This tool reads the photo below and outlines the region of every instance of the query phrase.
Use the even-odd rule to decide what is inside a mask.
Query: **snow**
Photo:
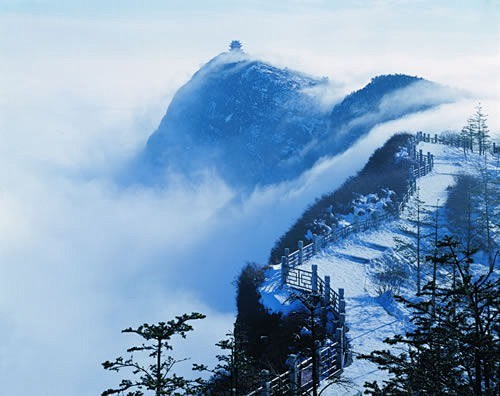
[[[313,264],[318,265],[318,272],[321,277],[329,274],[333,288],[344,288],[346,301],[346,322],[349,329],[347,334],[353,354],[353,363],[344,369],[343,378],[351,382],[348,386],[335,384],[326,388],[322,395],[355,395],[363,391],[363,384],[367,381],[382,381],[388,374],[378,369],[376,365],[368,361],[356,359],[358,354],[367,354],[376,349],[388,349],[388,345],[383,343],[384,339],[404,331],[408,316],[387,294],[379,297],[369,275],[376,267],[375,261],[385,254],[391,254],[395,244],[394,237],[406,239],[411,238],[401,234],[401,226],[414,227],[405,218],[405,211],[400,219],[383,224],[380,228],[349,236],[345,240],[332,243],[300,267],[310,271]],[[454,184],[454,176],[463,173],[477,173],[478,165],[484,160],[475,155],[470,156],[466,162],[460,149],[447,146],[420,142],[419,149],[434,154],[435,166],[432,172],[416,181],[420,191],[420,199],[429,207],[445,203],[447,196],[447,188]],[[261,290],[263,303],[274,311],[289,312],[292,308],[288,305],[280,305],[287,299],[287,289],[280,287],[280,267],[275,265]],[[360,198],[360,203],[365,204],[373,201],[369,196]],[[489,162],[489,166],[498,170],[495,161],[492,157]],[[403,289],[402,294],[411,292]]]

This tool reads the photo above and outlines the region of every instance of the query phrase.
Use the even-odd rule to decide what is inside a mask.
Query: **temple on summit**
[[[238,40],[235,40],[231,41],[229,48],[230,51],[242,51],[242,45],[240,41]]]

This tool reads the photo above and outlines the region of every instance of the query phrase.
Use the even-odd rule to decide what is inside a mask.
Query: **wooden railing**
[[[321,347],[317,346],[314,354],[317,364],[313,365],[313,357],[309,357],[299,361],[297,355],[289,355],[289,370],[272,378],[267,370],[263,370],[261,374],[262,385],[246,396],[279,396],[283,395],[300,396],[309,394],[313,386],[314,378],[324,381],[339,375],[343,370],[346,353],[345,342],[345,308],[344,289],[340,288],[337,292],[331,288],[329,275],[323,279],[318,276],[317,265],[312,265],[310,272],[300,267],[327,244],[344,238],[353,233],[370,229],[378,226],[381,222],[394,218],[393,214],[387,213],[383,215],[374,215],[369,218],[329,232],[322,235],[314,235],[314,241],[304,246],[303,240],[298,242],[298,249],[291,252],[287,247],[281,260],[281,280],[282,284],[302,292],[315,293],[321,297],[322,306],[331,310],[336,318],[337,326],[334,337],[336,341],[330,345]],[[410,169],[408,189],[400,199],[397,208],[397,216],[402,212],[406,204],[416,189],[416,179],[427,174],[433,169],[434,159],[429,152],[425,157],[420,149],[418,153],[414,144],[410,153],[417,162],[417,166]],[[316,376],[313,372],[313,366],[318,369]]]
[[[416,142],[424,142],[436,144],[442,144],[454,147],[461,148],[472,149],[472,146],[475,146],[473,142],[469,137],[465,138],[457,133],[445,133],[431,135],[430,133],[425,133],[421,131],[416,133]],[[485,151],[489,151],[490,153],[495,155],[500,153],[500,147],[497,142],[491,141],[485,149]]]
[[[297,355],[290,355],[288,361],[289,369],[271,379],[268,371],[264,369],[261,373],[261,386],[250,393],[246,396],[282,396],[286,395],[297,396],[308,395],[313,387],[315,375],[313,371],[313,357],[308,357],[300,361]],[[316,359],[316,367],[317,371],[316,376],[320,381],[328,380],[340,374],[341,370],[338,368],[339,362],[339,343],[333,343],[322,347],[318,345],[314,353],[314,359]]]
[[[352,234],[357,232],[375,228],[382,222],[392,219],[403,211],[405,206],[410,198],[414,193],[416,189],[416,180],[432,171],[434,164],[434,158],[431,153],[423,154],[422,149],[417,152],[415,144],[410,150],[410,154],[416,162],[418,166],[411,166],[409,173],[409,181],[407,190],[399,200],[395,215],[390,213],[386,213],[382,215],[373,214],[370,218],[333,230],[321,235],[313,235],[313,242],[304,246],[303,240],[298,242],[298,249],[290,253],[290,249],[286,248],[281,259],[281,276],[282,284],[303,290],[307,283],[301,282],[302,277],[306,276],[301,273],[294,272],[293,269],[302,265],[311,258],[327,244],[343,239]]]
[[[314,355],[317,360],[317,378],[322,381],[327,380],[339,375],[343,369],[346,350],[344,346],[345,336],[345,310],[344,289],[339,289],[338,293],[330,287],[330,277],[326,275],[324,280],[318,276],[316,264],[308,271],[299,267],[309,260],[328,243],[334,242],[345,238],[353,233],[377,227],[380,223],[395,218],[393,214],[388,213],[374,217],[319,235],[314,235],[314,241],[304,246],[303,241],[298,241],[298,249],[292,252],[287,247],[281,261],[281,274],[282,284],[303,292],[316,293],[322,297],[322,304],[332,310],[336,317],[338,326],[335,333],[336,342],[327,346],[317,348]],[[270,379],[269,371],[263,370],[262,374],[262,386],[247,395],[250,396],[278,396],[285,395],[298,396],[309,395],[312,388],[314,379],[313,366],[313,357],[309,357],[300,361],[296,355],[289,355],[289,370]],[[410,169],[408,188],[399,201],[396,216],[400,215],[409,200],[416,190],[416,179],[426,175],[434,168],[434,156],[428,152],[424,157],[422,150],[417,151],[415,143],[424,142],[462,147],[460,140],[446,139],[435,134],[433,139],[430,134],[418,132],[410,150],[410,154],[418,165]],[[491,152],[495,154],[499,152],[498,147],[493,143]]]

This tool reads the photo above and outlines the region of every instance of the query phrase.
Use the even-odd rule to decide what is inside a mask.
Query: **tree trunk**
[[[156,396],[161,396],[162,389],[161,370],[161,358],[162,340],[158,339],[157,359],[156,376]]]
[[[420,250],[421,238],[420,231],[421,233],[420,227],[421,229],[420,220],[420,204],[421,203],[417,202],[417,295],[420,295],[421,291],[421,267]],[[417,193],[417,201],[419,196]]]

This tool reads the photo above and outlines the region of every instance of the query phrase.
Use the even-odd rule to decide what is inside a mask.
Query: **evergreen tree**
[[[256,385],[259,380],[257,364],[246,352],[243,346],[245,340],[235,323],[234,332],[226,334],[227,338],[220,341],[215,345],[220,348],[221,353],[216,356],[218,362],[214,369],[209,370],[213,375],[208,384],[207,388],[213,395],[222,396],[234,396],[244,394],[244,390],[250,389]]]
[[[485,156],[484,164],[479,168],[480,178],[480,191],[476,198],[479,202],[479,207],[480,207],[478,219],[481,232],[481,236],[485,243],[482,247],[487,251],[489,266],[493,267],[493,260],[494,252],[498,247],[496,240],[496,234],[497,224],[499,224],[499,215],[498,204],[500,197],[500,185],[497,171],[488,169]]]
[[[480,193],[480,183],[477,177],[470,175],[458,175],[455,179],[455,185],[450,189],[446,203],[446,211],[448,222],[448,227],[465,248],[468,251],[481,248],[482,242],[477,220],[479,216],[479,201],[477,198]]]
[[[134,379],[123,379],[117,388],[104,391],[101,396],[116,394],[125,394],[129,396],[144,396],[143,390],[153,391],[156,396],[175,395],[188,395],[198,394],[202,388],[203,382],[202,378],[187,379],[172,372],[175,365],[184,360],[179,360],[166,354],[172,349],[171,340],[175,335],[185,338],[187,333],[193,330],[193,326],[188,322],[205,318],[203,314],[197,313],[179,315],[173,320],[151,325],[146,323],[135,329],[131,328],[124,329],[121,333],[133,333],[143,338],[144,342],[139,346],[132,347],[126,350],[131,354],[128,358],[119,357],[112,361],[105,361],[102,365],[104,369],[118,372],[124,370],[130,370]],[[132,352],[145,352],[150,360],[150,364],[145,364],[135,359]]]
[[[242,270],[237,281],[237,306],[238,312],[234,332],[238,354],[246,359],[244,365],[245,373],[239,373],[237,386],[239,394],[248,393],[259,385],[259,374],[262,369],[275,369],[279,371],[283,370],[290,338],[289,334],[291,330],[282,326],[281,315],[269,312],[260,301],[261,296],[259,288],[264,279],[263,269],[253,263],[249,263]],[[274,344],[272,349],[268,347],[267,342]]]
[[[462,129],[461,138],[466,138],[471,145],[471,151],[473,151],[473,146],[472,141],[475,140],[477,141],[479,155],[485,155],[490,143],[489,129],[487,125],[487,115],[483,111],[481,104],[480,103],[476,106],[474,114],[468,119],[466,126]]]
[[[396,244],[394,249],[397,256],[409,267],[414,263],[416,271],[416,284],[417,294],[421,293],[422,272],[425,253],[428,248],[426,230],[431,225],[432,221],[430,217],[431,213],[424,205],[424,201],[420,198],[420,188],[417,186],[415,197],[407,204],[407,219],[415,228],[402,227],[401,230],[414,236],[415,241],[408,241],[395,237]]]
[[[472,395],[498,395],[500,365],[497,358],[500,353],[498,331],[498,314],[500,306],[500,298],[498,294],[499,280],[489,266],[479,275],[471,270],[472,252],[457,253],[458,243],[446,236],[438,245],[439,253],[433,257],[437,265],[453,266],[458,276],[454,281],[430,282],[424,287],[420,296],[415,299],[396,298],[412,312],[411,319],[413,327],[403,335],[398,335],[384,341],[390,345],[402,345],[406,352],[398,354],[390,350],[373,351],[371,354],[359,356],[378,364],[380,368],[388,370],[393,376],[382,384],[376,382],[364,384],[367,389],[365,393],[376,395],[409,395],[420,394],[445,395],[449,394]]]
[[[215,377],[213,382],[218,385],[213,390],[219,395],[229,395],[234,396],[237,394],[238,370],[236,370],[236,362],[240,362],[241,358],[237,354],[234,335],[230,333],[227,333],[228,338],[221,340],[215,345],[220,348],[222,352],[216,356],[218,363],[213,371]]]
[[[485,155],[486,151],[489,147],[490,143],[489,129],[487,125],[487,115],[483,112],[481,104],[479,103],[476,108],[473,118],[475,127],[476,137],[478,141],[479,150],[479,154]]]
[[[499,223],[499,214],[498,207],[494,204],[500,200],[500,186],[497,173],[482,166],[478,170],[480,177],[468,175],[457,175],[455,184],[450,190],[446,204],[449,228],[467,250],[479,249],[487,252],[489,265],[492,266],[494,252],[498,249],[495,224]]]
[[[465,158],[467,158],[467,152],[469,151],[473,152],[474,130],[471,124],[468,123],[468,124],[463,127],[460,133],[460,139]]]

